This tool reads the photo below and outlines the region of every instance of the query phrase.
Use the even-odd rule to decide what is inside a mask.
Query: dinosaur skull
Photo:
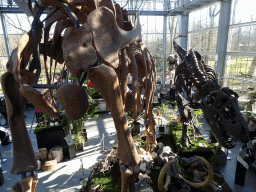
[[[224,90],[220,90],[212,91],[203,99],[202,106],[203,111],[208,122],[212,130],[216,136],[222,146],[226,148],[233,148],[234,146],[233,141],[240,140],[246,143],[248,142],[248,134],[249,136],[247,125],[245,120],[239,110],[237,99],[237,95],[232,90],[228,90],[222,89]]]

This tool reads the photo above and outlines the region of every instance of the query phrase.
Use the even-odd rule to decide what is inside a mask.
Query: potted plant
[[[72,125],[72,134],[73,132],[75,139],[79,135],[83,136],[83,137],[86,142],[87,138],[87,135],[86,130],[84,126],[84,121],[85,121],[90,118],[96,118],[99,116],[96,113],[98,109],[97,108],[99,104],[100,103],[95,102],[93,98],[91,97],[94,95],[95,91],[95,89],[91,88],[86,89],[89,103],[89,108],[85,115],[81,118],[77,120],[69,120],[69,124]],[[76,142],[76,139],[75,140]]]
[[[84,150],[85,142],[86,142],[84,136],[81,134],[75,134],[74,137],[75,143],[75,147],[77,151],[83,151]]]
[[[170,124],[170,125],[174,127],[177,126],[178,126],[178,120],[176,116],[172,114],[171,114],[167,120]]]
[[[139,113],[141,112],[137,112],[137,116],[134,120],[132,117],[134,116],[132,116],[133,114],[133,110],[126,112],[126,116],[128,123],[129,126],[131,126],[131,132],[133,136],[139,134],[140,132],[140,126],[142,123],[142,121],[144,114],[143,112]]]
[[[166,115],[167,115],[168,112],[170,112],[170,109],[168,104],[164,103],[161,104],[161,105],[157,107],[157,111],[159,112],[162,117]],[[159,132],[164,132],[164,128],[166,127],[162,124],[162,120],[161,123],[161,125],[159,125]]]
[[[63,154],[71,159],[73,157],[70,152],[69,148],[70,148],[67,144],[65,140],[65,138],[68,134],[68,119],[65,114],[60,112],[61,114],[59,118],[52,119],[44,114],[43,114],[36,127],[34,130],[34,132],[36,135],[37,140],[38,148],[46,148],[49,150],[53,147],[58,145],[62,146],[63,150]]]

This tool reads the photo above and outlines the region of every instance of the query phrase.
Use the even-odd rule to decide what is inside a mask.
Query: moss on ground
[[[66,116],[61,115],[59,118],[59,120],[61,123],[57,126],[48,126],[40,127],[37,125],[34,130],[35,135],[36,134],[42,132],[40,133],[51,130],[52,129],[56,129],[63,128],[65,130],[67,126],[68,122],[68,120]],[[44,120],[51,121],[50,117],[49,117],[45,115],[43,115],[39,122],[44,121]]]
[[[175,127],[169,126],[171,133],[172,139],[174,147],[174,150],[177,152],[210,152],[214,153],[213,145],[212,144],[208,144],[204,139],[203,136],[199,137],[197,137],[197,141],[192,140],[192,142],[196,145],[194,146],[191,145],[190,148],[184,147],[181,148],[180,144],[180,140],[182,135],[182,126],[180,123],[179,125]],[[193,138],[193,135],[191,127],[188,131],[189,136],[192,138]],[[207,147],[201,147],[200,148],[199,143],[203,143],[207,145]],[[196,133],[200,133],[201,132],[197,129],[195,129]]]
[[[120,169],[118,163],[115,163],[113,167],[108,171],[103,173],[96,173],[92,181],[92,183],[96,186],[100,184],[102,189],[107,192],[120,192],[121,190],[121,174]]]

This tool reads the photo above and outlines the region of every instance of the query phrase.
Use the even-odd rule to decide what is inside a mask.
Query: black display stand
[[[2,171],[2,166],[0,164],[0,186],[2,186],[4,182],[4,177]]]
[[[235,184],[242,186],[244,186],[245,178],[246,174],[246,170],[249,168],[247,163],[239,156],[237,158],[237,164],[235,178]]]
[[[8,131],[6,128],[2,127],[0,127],[0,139],[3,147],[4,146],[5,146],[9,144],[10,143]]]

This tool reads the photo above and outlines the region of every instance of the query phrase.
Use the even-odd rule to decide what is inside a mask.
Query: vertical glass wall
[[[250,0],[245,3],[245,1],[239,0],[233,0],[232,3],[231,20],[230,25],[228,46],[226,62],[226,76],[228,80],[227,84],[234,89],[240,91],[240,95],[248,96],[248,88],[253,88],[256,84],[256,74],[255,70],[256,66],[256,17],[255,12],[256,4],[256,0]]]
[[[214,67],[216,54],[217,40],[219,16],[220,5],[218,3],[209,7],[196,11],[190,13],[189,16],[189,30],[188,47],[189,49],[193,49],[199,51],[203,57],[206,63],[211,66]]]

